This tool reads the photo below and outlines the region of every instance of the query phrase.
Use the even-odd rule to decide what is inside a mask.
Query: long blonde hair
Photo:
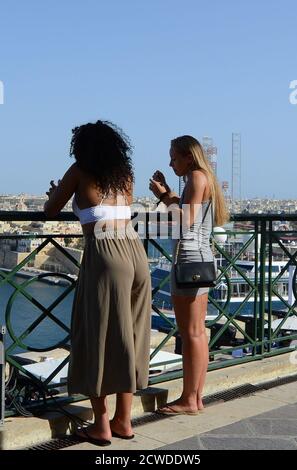
[[[222,226],[229,220],[229,216],[222,190],[202,147],[198,140],[193,137],[188,135],[184,135],[176,138],[171,141],[171,144],[174,149],[182,155],[186,155],[191,154],[193,158],[193,169],[199,169],[206,175],[210,188],[211,198],[214,203],[214,218],[216,226]]]

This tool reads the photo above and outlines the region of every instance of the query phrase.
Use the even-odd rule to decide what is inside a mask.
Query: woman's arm
[[[202,206],[201,205],[207,185],[207,179],[205,175],[202,171],[197,170],[192,172],[188,179],[185,189],[182,208],[178,208],[179,197],[175,197],[175,194],[170,192],[166,194],[162,197],[162,201],[174,215],[172,216],[178,220],[182,217],[182,224],[184,229],[189,229],[196,219],[198,213]],[[160,187],[158,191],[162,191]],[[163,189],[163,193],[167,192]]]
[[[166,179],[163,173],[159,170],[157,170],[153,175],[151,180],[150,181],[150,188],[155,195],[156,197],[160,198],[161,195],[166,192],[167,205],[174,204],[178,204],[180,199],[178,195],[172,191],[168,184],[167,185]],[[159,184],[154,184],[154,183],[158,183]],[[163,203],[163,199],[162,197],[162,201]]]
[[[200,170],[196,170],[191,173],[186,185],[184,196],[182,209],[183,211],[183,223],[188,229],[193,224],[197,217],[198,213],[201,209],[205,191],[208,183],[206,175]]]
[[[179,204],[180,198],[176,193],[171,190],[169,186],[167,186],[166,189],[166,194],[162,199],[162,201],[166,206],[177,205]]]
[[[159,180],[155,179],[154,180],[154,175],[153,177],[150,181],[149,189],[153,192],[154,195],[158,198],[162,197],[162,202],[163,202],[168,206],[172,204],[178,204],[180,199],[178,195],[172,191],[170,187],[168,186],[166,182],[160,182]]]
[[[45,203],[44,207],[44,211],[47,217],[52,218],[56,216],[60,212],[76,190],[78,184],[79,178],[79,170],[75,162],[68,170],[56,187],[51,181],[51,187],[48,193],[49,200]]]

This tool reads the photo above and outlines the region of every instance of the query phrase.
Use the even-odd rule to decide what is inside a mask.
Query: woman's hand
[[[45,202],[44,206],[45,216],[51,218],[56,217],[76,191],[79,185],[81,175],[80,171],[75,163],[70,167],[64,175],[62,179],[58,181],[57,186],[52,179],[50,183],[50,187],[47,193],[49,199]]]
[[[153,175],[152,178],[153,180],[158,182],[164,187],[167,192],[171,193],[171,189],[168,185],[166,181],[166,179],[164,175],[161,171],[157,170]]]
[[[46,192],[47,195],[50,200],[50,196],[51,197],[53,193],[57,188],[60,183],[60,181],[59,179],[57,186],[54,182],[54,180],[51,180],[50,183],[50,187],[48,191],[49,192]]]
[[[167,190],[163,184],[156,180],[152,179],[150,179],[149,189],[150,189],[157,198],[161,198],[160,197],[162,194],[167,192]]]
[[[165,186],[167,185],[165,177],[163,173],[158,170],[153,174],[152,179],[160,183]]]

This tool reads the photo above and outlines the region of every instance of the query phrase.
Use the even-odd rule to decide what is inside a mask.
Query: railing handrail
[[[48,218],[43,211],[0,211],[0,221],[64,221],[79,221],[72,211],[64,211],[59,213],[56,217]],[[238,222],[243,221],[260,221],[264,220],[271,221],[297,221],[297,212],[295,213],[285,213],[281,214],[273,213],[252,214],[246,213],[231,214],[230,221]],[[160,214],[160,217],[166,217],[170,220],[166,212],[151,212],[153,211],[139,212],[136,211],[132,213],[132,218],[140,214],[146,214],[146,216],[153,213],[156,218],[156,214]]]

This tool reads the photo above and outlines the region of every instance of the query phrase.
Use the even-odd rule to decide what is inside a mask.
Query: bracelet
[[[162,193],[157,202],[156,207],[158,207],[158,206],[166,195],[169,194],[169,191],[165,191],[167,192]]]
[[[160,197],[159,198],[159,202],[161,202],[164,198],[165,196],[169,194],[169,191],[165,191],[167,192],[162,193]]]

